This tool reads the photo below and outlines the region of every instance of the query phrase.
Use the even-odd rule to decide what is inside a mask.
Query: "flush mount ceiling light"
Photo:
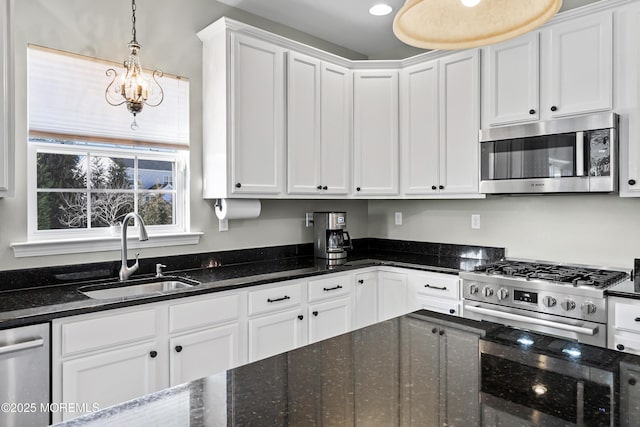
[[[150,83],[150,79],[143,74],[139,59],[139,52],[141,47],[136,38],[136,18],[135,14],[136,10],[136,5],[135,0],[132,0],[132,39],[128,45],[130,52],[129,56],[123,63],[124,69],[120,75],[112,68],[108,69],[106,73],[109,77],[113,76],[113,79],[107,87],[105,91],[105,98],[108,103],[113,106],[118,106],[126,103],[128,109],[134,116],[130,129],[135,130],[138,126],[136,120],[136,115],[141,112],[144,104],[154,107],[161,104],[164,97],[164,93],[156,78],[163,76],[163,72],[159,70],[155,70],[152,75],[153,81],[159,90],[159,94],[156,98],[154,102],[148,102],[149,97],[154,94]]]
[[[487,45],[513,38],[539,27],[556,14],[562,4],[562,0],[407,0],[395,17],[392,30],[400,40],[415,47],[430,49],[462,49]]]
[[[387,15],[392,12],[392,7],[386,4],[376,4],[369,9],[369,13],[372,15],[377,16],[383,16]]]

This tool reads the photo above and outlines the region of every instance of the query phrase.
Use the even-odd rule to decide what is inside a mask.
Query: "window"
[[[146,107],[136,118],[140,128],[133,130],[129,127],[133,117],[124,106],[112,107],[104,100],[104,92],[109,82],[106,72],[108,68],[121,69],[117,64],[29,45],[28,58],[29,77],[28,205],[29,241],[111,237],[126,214],[134,210],[141,215],[151,237],[164,234],[189,232],[188,210],[189,200],[188,170],[189,88],[188,79],[166,76],[160,80],[164,93],[164,102],[155,108]]]

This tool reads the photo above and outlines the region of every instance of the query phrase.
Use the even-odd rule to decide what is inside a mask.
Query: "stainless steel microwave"
[[[484,129],[480,130],[480,192],[488,194],[591,192],[616,192],[618,188],[618,115],[614,113],[604,113],[517,125]]]

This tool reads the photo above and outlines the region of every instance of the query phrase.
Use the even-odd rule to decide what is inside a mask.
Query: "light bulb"
[[[464,6],[469,7],[473,7],[477,6],[480,2],[482,0],[461,0],[461,2]]]
[[[386,4],[376,4],[369,9],[369,13],[375,16],[382,16],[387,15],[392,12],[392,7]]]

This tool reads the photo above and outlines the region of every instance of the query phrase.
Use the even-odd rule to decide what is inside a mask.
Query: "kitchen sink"
[[[85,286],[78,289],[79,292],[93,299],[115,299],[119,298],[124,299],[145,296],[161,295],[170,292],[183,289],[187,289],[199,285],[199,282],[189,279],[177,277],[168,276],[164,277],[123,282],[115,282],[103,284]]]

